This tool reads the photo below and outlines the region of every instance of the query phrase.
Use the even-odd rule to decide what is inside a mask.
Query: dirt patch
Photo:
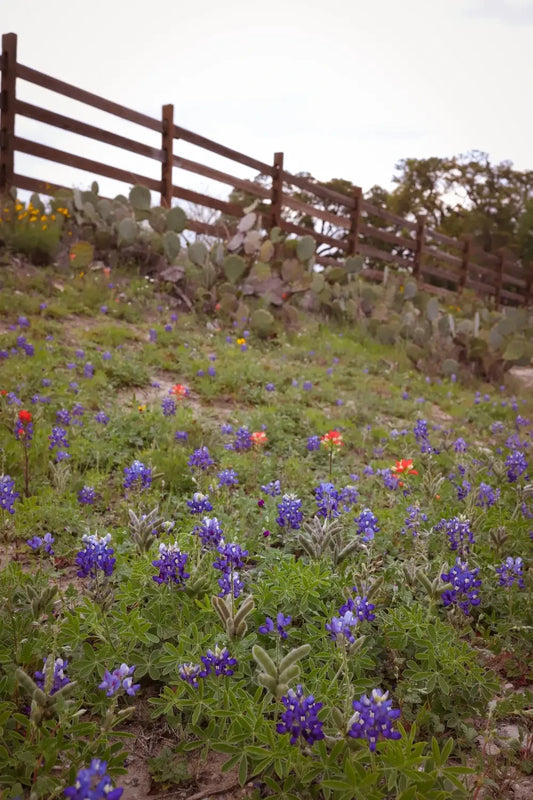
[[[432,419],[440,423],[448,423],[452,421],[453,417],[449,414],[441,409],[438,405],[432,404],[429,412]]]
[[[533,367],[527,367],[513,367],[509,370],[509,374],[518,380],[521,384],[524,389],[528,390],[533,391]]]

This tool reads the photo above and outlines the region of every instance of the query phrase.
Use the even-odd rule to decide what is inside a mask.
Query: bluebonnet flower
[[[521,426],[527,426],[531,424],[530,420],[527,419],[521,415],[517,415],[515,419],[515,424],[518,429]]]
[[[223,530],[217,518],[204,517],[201,524],[194,527],[193,533],[199,536],[205,549],[214,549],[218,547],[223,540]]]
[[[509,454],[504,465],[508,468],[507,473],[508,482],[516,482],[521,475],[527,471],[528,463],[524,453],[520,450],[516,450]]]
[[[15,425],[15,438],[20,441],[23,441],[25,447],[28,448],[33,438],[33,433],[34,431],[32,419],[32,414],[26,410],[22,409],[18,413],[17,421]]]
[[[180,678],[191,685],[194,689],[199,687],[198,678],[203,677],[201,666],[197,664],[187,663],[183,663],[178,666],[178,670]]]
[[[427,421],[423,419],[419,419],[414,426],[413,432],[420,447],[421,453],[429,453],[433,452],[429,442],[428,426]]]
[[[153,343],[157,341],[157,331],[154,329],[150,329],[149,332],[149,341]]]
[[[54,668],[51,688],[48,694],[53,695],[66,685],[70,683],[70,680],[65,673],[66,668],[68,667],[68,661],[57,657],[54,662]],[[35,682],[40,689],[44,691],[45,685],[45,674],[47,659],[44,657],[42,671],[35,671],[34,676]]]
[[[22,350],[28,356],[33,356],[35,351],[34,350],[34,346],[26,340],[24,336],[19,336],[16,343],[18,348]]]
[[[318,717],[318,713],[322,707],[322,702],[316,702],[313,695],[304,696],[302,686],[298,684],[295,690],[289,689],[286,696],[281,697],[281,701],[285,707],[285,711],[281,715],[280,720],[277,724],[276,729],[279,734],[290,734],[290,743],[295,745],[300,736],[310,745],[319,740],[324,739],[323,724]]]
[[[504,429],[504,424],[500,421],[495,421],[491,426],[491,432],[495,434],[500,433],[502,433]]]
[[[85,410],[81,403],[74,403],[72,410],[72,416],[76,418],[84,416]],[[81,426],[83,424],[80,420],[76,419],[73,422],[73,424]]]
[[[294,530],[299,530],[303,519],[303,514],[301,510],[302,501],[295,494],[284,494],[281,502],[277,504],[278,512],[278,516],[276,519],[277,524],[281,527],[287,526]]]
[[[95,416],[95,421],[101,424],[106,425],[108,424],[110,418],[103,411],[99,411]]]
[[[470,527],[470,521],[461,514],[448,520],[442,519],[438,524],[434,526],[434,531],[439,532],[444,531],[448,537],[449,541],[449,546],[452,551],[457,550],[462,554],[464,552],[469,553],[470,549],[469,545],[474,543],[474,538],[473,533]]]
[[[326,623],[325,626],[326,630],[330,632],[331,638],[335,640],[344,638],[351,643],[355,642],[355,638],[351,630],[358,624],[358,619],[351,610],[346,610],[341,616],[332,618],[330,623]]]
[[[0,475],[0,509],[7,511],[12,515],[15,513],[14,504],[16,499],[20,496],[18,492],[14,491],[15,481],[8,475]]]
[[[104,351],[102,354],[102,360],[107,361],[111,360],[112,356],[111,352],[107,351]]]
[[[54,550],[52,549],[52,545],[55,540],[51,533],[48,532],[42,537],[35,535],[31,539],[27,540],[27,544],[35,551],[40,549],[44,544],[44,551],[51,556],[54,554]]]
[[[152,561],[152,565],[159,569],[159,574],[152,577],[154,581],[160,584],[167,584],[174,583],[183,588],[186,579],[190,577],[190,574],[185,572],[185,567],[189,555],[181,552],[176,541],[173,545],[159,544],[159,552],[160,558]]]
[[[391,468],[377,469],[375,475],[379,475],[382,477],[385,488],[394,491],[398,491],[403,484],[393,472]]]
[[[67,433],[65,429],[58,426],[52,427],[52,433],[48,437],[50,444],[48,449],[51,450],[55,448],[69,448],[69,444],[67,440]]]
[[[97,498],[95,488],[85,485],[78,493],[78,501],[80,505],[94,505]]]
[[[211,377],[213,377],[216,375],[216,371],[214,367],[213,366],[209,366],[207,370],[207,374]]]
[[[192,469],[196,468],[204,471],[214,464],[214,462],[210,455],[208,448],[206,446],[202,446],[194,451],[188,460],[188,464]]]
[[[124,469],[124,480],[123,485],[125,490],[135,487],[148,488],[152,482],[152,469],[146,466],[138,460],[135,460],[130,468],[126,467]]]
[[[87,577],[96,578],[97,571],[102,571],[107,577],[112,574],[116,559],[112,557],[114,553],[114,549],[108,546],[112,536],[109,533],[102,537],[99,537],[95,534],[87,534],[82,537],[85,546],[83,550],[79,551],[76,557],[76,563],[79,567],[77,573],[78,577]]]
[[[482,482],[478,488],[476,506],[483,508],[489,508],[496,504],[500,496],[500,490],[498,489],[494,490],[490,485]]]
[[[275,391],[275,385],[272,383],[270,382],[266,384],[265,388],[267,392],[271,392]]]
[[[193,496],[192,500],[187,501],[187,505],[189,509],[191,514],[196,514],[208,512],[213,510],[213,507],[209,500],[209,497],[199,492],[195,492]]]
[[[339,517],[341,512],[338,510],[339,494],[332,483],[326,482],[328,483],[322,483],[313,490],[315,495],[317,507],[317,515],[326,518],[335,518]]]
[[[280,480],[276,480],[261,486],[261,490],[266,494],[273,497],[281,495]]]
[[[123,788],[114,788],[111,779],[107,773],[107,763],[98,759],[92,759],[90,767],[79,770],[74,785],[67,788],[63,791],[64,796],[73,800],[119,800],[123,793]]]
[[[267,634],[274,632],[275,629],[282,639],[286,639],[288,635],[285,629],[290,624],[292,620],[291,616],[285,616],[282,612],[278,612],[276,620],[276,624],[270,617],[266,617],[265,623],[258,628],[258,633]]]
[[[6,396],[7,405],[22,405],[22,401],[18,397],[15,392],[8,392]]]
[[[71,423],[71,415],[68,409],[61,409],[56,412],[56,422],[61,425],[66,426]]]
[[[220,472],[217,475],[219,481],[218,486],[220,487],[225,486],[229,486],[229,487],[238,485],[239,482],[237,473],[232,469],[225,469]]]
[[[108,308],[107,305],[102,305],[100,308],[100,312],[103,314],[105,314],[108,312]]]
[[[56,456],[56,462],[60,462],[67,459],[70,459],[70,454],[64,451],[57,451]]]
[[[387,739],[401,739],[401,734],[393,729],[393,725],[400,715],[400,709],[392,709],[392,700],[388,698],[388,692],[383,693],[380,689],[373,689],[370,698],[365,694],[361,696],[359,700],[354,700],[352,704],[354,712],[348,723],[349,727],[348,734],[353,739],[364,739],[368,742],[370,751],[374,752],[380,735]]]
[[[230,573],[223,573],[218,580],[219,587],[220,587],[219,597],[224,597],[233,593],[233,598],[238,598],[243,590],[245,584],[241,581],[237,572],[232,572]]]
[[[456,483],[457,500],[461,501],[466,499],[470,493],[472,489],[472,484],[468,480],[464,479],[461,485],[457,484]]]
[[[241,452],[251,450],[253,446],[253,442],[250,431],[247,426],[242,426],[235,432],[235,439],[230,448],[238,452]]]
[[[516,581],[518,588],[524,588],[523,571],[523,560],[519,557],[513,558],[508,556],[496,570],[499,575],[499,586],[512,587]]]
[[[26,328],[30,327],[30,324],[26,316],[19,316],[17,322],[18,326],[21,328]]]
[[[205,372],[203,369],[199,369],[196,374],[197,377],[203,377],[205,376]]]
[[[410,533],[414,536],[418,536],[420,532],[420,526],[422,522],[427,522],[427,514],[423,513],[418,505],[410,505],[407,509],[408,516],[404,520],[404,528],[402,528],[401,533],[404,534]]]
[[[354,518],[354,520],[358,526],[357,533],[363,536],[362,541],[367,542],[372,540],[377,532],[380,530],[377,518],[370,509],[366,508],[365,507],[358,517]]]
[[[201,660],[205,667],[200,674],[200,677],[206,677],[212,674],[216,676],[230,676],[234,674],[233,667],[237,665],[237,659],[230,657],[227,647],[221,648],[216,644],[214,651],[208,648],[206,656],[201,656]]]
[[[175,437],[174,437],[176,441],[187,441],[188,439],[188,432],[184,431],[178,431],[175,433]]]
[[[338,613],[343,616],[348,610],[356,616],[359,621],[371,621],[375,619],[375,615],[373,612],[375,609],[375,604],[369,603],[366,595],[361,596],[358,592],[357,586],[352,587],[352,591],[356,592],[356,597],[347,599],[346,603],[341,606]]]
[[[175,401],[170,397],[164,397],[161,403],[161,408],[164,416],[175,416],[177,407]]]
[[[85,378],[89,378],[93,377],[94,373],[94,367],[92,363],[90,362],[86,362],[84,366],[84,376]]]
[[[303,390],[308,391],[312,390],[313,386],[312,382],[310,381],[305,381],[302,386]]]
[[[80,349],[75,350],[75,354],[76,358],[81,359],[85,358],[85,354],[84,350]]]
[[[351,507],[357,503],[359,495],[357,491],[354,486],[348,485],[342,489],[339,494],[339,501],[344,511],[347,512],[351,510]],[[353,479],[354,476],[349,476]],[[356,475],[356,479],[358,479]]]
[[[221,425],[221,433],[225,435],[230,435],[233,433],[233,429],[232,425],[228,423],[225,423]]]
[[[244,565],[244,558],[248,555],[248,551],[241,548],[239,544],[221,542],[217,547],[217,552],[221,555],[213,563],[213,567],[227,573],[231,571],[231,569],[241,569]]]
[[[76,382],[74,381],[69,383],[69,387],[76,395],[79,391],[79,384]]]
[[[468,448],[468,446],[464,438],[460,437],[454,442],[453,447],[455,452],[458,453],[465,453]]]
[[[462,561],[460,557],[457,557],[455,564],[448,573],[441,573],[441,579],[452,584],[453,588],[442,593],[441,597],[445,606],[455,604],[462,609],[465,615],[468,615],[471,606],[475,606],[479,605],[480,601],[478,589],[481,585],[481,580],[477,579],[479,568],[470,570],[466,561]]]
[[[106,669],[102,683],[97,687],[106,691],[106,697],[113,697],[122,687],[128,695],[133,696],[140,688],[140,684],[133,684],[133,680],[132,676],[136,666],[129,667],[124,663],[111,673]]]

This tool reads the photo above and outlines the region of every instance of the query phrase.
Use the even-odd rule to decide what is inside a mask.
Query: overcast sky
[[[509,158],[518,169],[533,169],[531,134],[533,127],[533,0],[207,0],[89,0],[85,2],[0,0],[1,32],[17,32],[19,62],[157,118],[164,103],[174,103],[175,123],[270,164],[275,151],[284,151],[286,170],[311,172],[319,181],[342,176],[367,189],[374,184],[390,186],[395,164],[401,158],[453,155],[473,149],[486,150],[495,162]],[[159,178],[157,163],[18,117],[17,135]],[[21,81],[17,81],[18,97],[159,147],[157,134]],[[16,172],[71,186],[87,186],[94,176],[21,155],[17,157]],[[253,178],[256,172],[177,141],[174,152],[242,177]],[[229,188],[174,169],[174,182],[226,198]],[[99,178],[102,193],[111,196],[129,187]]]

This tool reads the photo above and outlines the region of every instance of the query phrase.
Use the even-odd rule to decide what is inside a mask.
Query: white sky
[[[0,0],[0,32],[17,32],[19,62],[156,118],[165,102],[175,104],[175,123],[270,164],[275,150],[285,152],[285,168],[292,172],[309,171],[321,181],[340,176],[369,189],[374,183],[390,187],[395,163],[403,157],[446,156],[474,149],[488,151],[494,161],[510,159],[518,169],[533,169],[531,134],[533,126],[533,0],[279,0],[142,0],[47,0],[43,4],[21,0]],[[157,178],[161,167],[155,162],[18,117],[17,135]],[[159,135],[21,81],[16,81],[19,98],[159,147]],[[71,186],[87,186],[95,176],[18,154],[15,169],[19,173]],[[242,177],[254,178],[255,172],[177,140],[174,152]],[[175,169],[174,183],[226,198],[230,188]],[[129,187],[98,177],[102,194],[111,196]]]

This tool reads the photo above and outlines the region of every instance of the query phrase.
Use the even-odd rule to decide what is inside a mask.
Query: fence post
[[[283,188],[283,164],[284,156],[283,152],[278,152],[274,154],[272,183],[271,190],[271,216],[270,223],[271,227],[279,227],[281,223]]]
[[[495,288],[495,294],[494,296],[496,309],[499,309],[501,305],[501,294],[503,279],[504,255],[500,251],[499,256],[499,261],[497,266]]]
[[[354,190],[353,200],[354,204],[350,216],[350,228],[348,238],[348,255],[357,255],[359,236],[360,224],[361,220],[362,204],[363,200],[361,187],[356,186]]]
[[[424,249],[425,230],[426,222],[426,217],[422,215],[417,217],[417,222],[416,237],[413,268],[413,276],[418,283],[420,279],[422,260]]]
[[[17,45],[17,35],[13,33],[7,33],[2,36],[2,48],[3,64],[1,80],[0,125],[0,193],[6,193],[11,189],[14,179],[14,148],[16,77]]]
[[[162,148],[164,156],[161,169],[161,205],[167,208],[171,208],[173,183],[172,175],[173,165],[173,150],[174,128],[173,116],[174,108],[173,104],[167,104],[162,107]]]
[[[471,252],[472,240],[471,236],[469,235],[465,237],[463,245],[461,265],[458,283],[458,293],[461,294],[464,290],[468,276],[469,264]]]

